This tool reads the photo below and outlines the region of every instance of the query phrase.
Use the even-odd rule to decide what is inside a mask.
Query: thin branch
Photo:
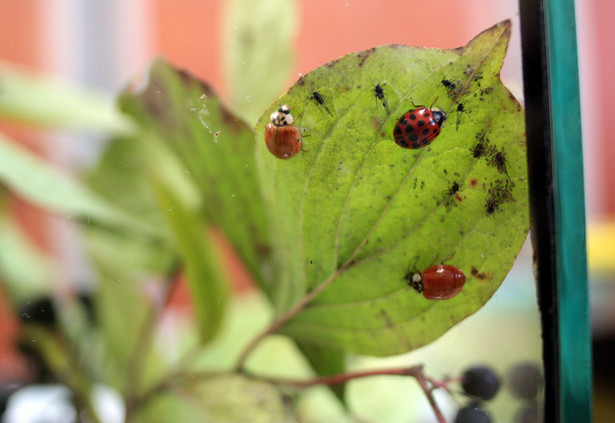
[[[333,281],[354,263],[349,262],[337,270],[310,292],[300,301],[288,310],[279,316],[264,330],[251,341],[242,352],[238,358],[235,370],[238,372],[243,372],[247,358],[264,338],[271,334],[275,333],[279,329],[289,320],[306,307],[310,302],[333,282]]]
[[[418,379],[422,374],[422,365],[408,367],[376,370],[346,373],[329,376],[320,377],[304,380],[280,378],[272,378],[250,375],[250,376],[273,384],[303,388],[319,385],[324,385],[331,386],[341,384],[349,381],[355,379],[374,376],[392,375],[401,376],[410,376]]]
[[[424,375],[422,364],[410,367],[386,369],[347,373],[304,380],[277,378],[257,377],[259,379],[273,384],[304,388],[320,385],[324,385],[331,386],[344,383],[354,379],[367,377],[388,375],[407,376],[413,377],[417,380],[429,402],[439,423],[447,423],[432,394],[433,389],[445,386],[444,382],[435,382],[428,378]],[[253,378],[258,376],[251,375]]]
[[[421,370],[416,378],[418,382],[426,396],[438,420],[438,423],[447,423],[435,400],[432,394],[432,388],[428,384],[428,382]]]
[[[181,264],[175,263],[171,268],[166,278],[171,281],[163,289],[162,301],[153,301],[139,330],[126,370],[126,385],[125,389],[126,403],[126,421],[128,421],[133,411],[136,407],[136,392],[141,378],[143,366],[146,362],[147,353],[151,346],[154,338],[156,326],[164,307],[177,283],[178,277],[181,271]]]

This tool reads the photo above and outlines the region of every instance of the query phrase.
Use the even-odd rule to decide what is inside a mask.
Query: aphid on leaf
[[[314,91],[312,94],[311,99],[312,99],[321,107],[332,117],[333,117],[333,115],[325,103],[325,99],[324,98],[318,91]]]
[[[376,98],[380,100],[384,107],[387,114],[390,115],[390,111],[384,90],[383,87],[387,84],[385,83],[381,84],[379,83],[375,85],[376,86],[372,90]]]
[[[463,104],[464,103],[458,103],[456,110],[457,114],[456,127],[457,132],[461,121],[461,119],[464,112],[465,114],[465,108]]]

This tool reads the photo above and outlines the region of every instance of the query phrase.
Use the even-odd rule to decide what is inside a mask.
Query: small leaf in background
[[[77,179],[54,168],[48,163],[4,137],[0,134],[0,181],[22,198],[39,207],[68,219],[73,218],[90,219],[106,225],[117,226],[148,234],[155,233],[156,229],[142,223],[142,222],[119,209],[113,204],[98,195]]]
[[[272,422],[289,423],[297,421],[285,405],[278,390],[273,386],[265,382],[249,379],[236,375],[228,375],[213,378],[200,382],[189,382],[187,394],[192,395],[195,400],[210,416],[211,420],[220,423],[250,422],[255,423],[267,423]]]
[[[282,398],[278,390],[270,384],[234,375],[228,375],[208,378],[198,378],[188,379],[176,385],[172,391],[150,402],[136,417],[135,421],[145,423],[166,423],[171,421],[186,422],[204,422],[227,423],[247,422],[254,423],[293,423],[298,421]]]
[[[29,125],[39,128],[56,129],[61,130],[96,131],[115,134],[122,134],[131,133],[134,129],[133,122],[117,110],[112,100],[94,92],[45,76],[30,74],[20,68],[0,62],[0,119]]]
[[[213,240],[201,218],[192,211],[187,208],[160,182],[157,186],[160,201],[174,236],[176,248],[180,256],[190,290],[202,343],[210,342],[218,331],[222,322],[228,299],[228,279],[221,268],[223,262],[220,254],[213,245]]]
[[[85,181],[92,189],[107,200],[127,211],[149,225],[159,229],[156,237],[144,237],[126,230],[122,231],[111,231],[105,227],[97,225],[86,225],[82,227],[89,256],[95,260],[98,266],[130,280],[137,280],[145,275],[167,275],[176,260],[176,252],[169,248],[170,231],[166,227],[166,220],[158,202],[157,195],[149,174],[149,166],[153,159],[150,155],[144,154],[143,146],[138,138],[126,138],[118,137],[109,142],[98,163],[86,176]]]
[[[464,318],[480,309],[499,287],[521,247],[529,228],[523,111],[518,103],[501,83],[499,73],[510,37],[510,22],[506,21],[481,33],[464,48],[445,50],[390,45],[350,54],[325,65],[300,78],[293,87],[263,114],[257,126],[257,162],[269,213],[275,255],[274,272],[279,275],[272,295],[279,310],[288,310],[318,286],[325,289],[279,331],[300,341],[356,353],[382,356],[406,352],[433,341]],[[417,150],[400,148],[393,140],[393,130],[399,118],[418,103],[430,107],[434,102],[449,115],[440,135],[429,146]],[[447,263],[461,268],[468,279],[462,292],[454,298],[441,301],[428,300],[406,284],[407,270],[421,269],[448,259]],[[299,128],[307,134],[303,141],[304,152],[287,161],[274,158],[266,148],[262,137],[271,112],[283,103],[289,105]],[[323,106],[313,99],[314,91],[320,92],[331,115],[321,110]],[[390,113],[373,90],[380,84]],[[458,104],[463,104],[463,114],[457,127],[456,123]]]
[[[298,28],[297,5],[295,0],[233,0],[225,4],[224,28],[222,36],[225,68],[224,73],[228,78],[227,83],[231,96],[233,108],[238,112],[252,125],[256,122],[262,111],[278,97],[286,86],[295,60],[295,38]]]
[[[142,93],[125,93],[120,100],[122,109],[137,120],[143,131],[144,157],[151,157],[148,147],[151,140],[162,141],[169,154],[183,166],[183,175],[197,187],[201,207],[209,222],[223,230],[254,278],[268,294],[273,276],[268,265],[270,254],[265,206],[260,192],[254,154],[255,144],[253,131],[241,120],[229,112],[221,103],[209,86],[161,61],[157,61],[150,70],[149,85]],[[154,167],[165,158],[156,150],[156,159],[151,159]],[[151,143],[151,147],[157,148],[158,143]]]
[[[139,385],[144,381],[131,379],[134,375],[134,355],[138,345],[143,342],[143,325],[147,323],[148,313],[151,313],[152,301],[144,292],[144,283],[132,279],[124,278],[122,272],[116,273],[113,268],[108,268],[95,262],[98,272],[97,288],[94,300],[94,309],[102,344],[104,360],[93,360],[93,364],[102,368],[99,375],[103,383],[107,384],[125,393],[132,394],[130,386]],[[137,358],[142,361],[149,357],[141,356]]]
[[[305,356],[316,373],[320,376],[328,376],[345,373],[346,369],[346,355],[343,350],[335,349],[320,345],[297,341],[297,345],[300,350]],[[342,404],[346,405],[345,398],[346,384],[337,384],[329,387]]]

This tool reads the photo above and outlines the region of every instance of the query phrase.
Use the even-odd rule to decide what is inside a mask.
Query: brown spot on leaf
[[[489,273],[484,272],[480,272],[474,265],[471,269],[471,273],[474,278],[481,280],[489,280],[493,279],[493,276]]]
[[[386,323],[387,327],[391,327],[394,326],[394,322],[393,321],[385,309],[381,309],[380,308],[379,313],[382,318]]]
[[[365,61],[375,52],[375,48],[370,48],[372,49],[362,51],[356,54],[361,59],[359,63],[359,67],[362,67]]]
[[[471,187],[475,187],[478,183],[477,179],[473,178],[474,179],[470,179],[469,183]]]

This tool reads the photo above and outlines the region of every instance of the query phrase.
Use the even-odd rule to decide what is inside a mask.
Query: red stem
[[[387,369],[367,371],[347,373],[315,378],[307,380],[302,380],[278,378],[264,378],[257,376],[251,376],[274,384],[298,387],[304,388],[319,385],[326,385],[331,386],[347,382],[349,380],[373,376],[390,375],[407,376],[411,376],[418,379],[422,373],[422,366],[418,365],[414,367]]]
[[[276,378],[258,378],[274,384],[305,388],[317,385],[326,385],[330,386],[344,383],[350,380],[366,377],[374,376],[387,375],[410,376],[416,378],[428,400],[431,407],[439,423],[447,423],[432,394],[432,390],[436,387],[444,387],[444,383],[436,383],[425,377],[422,365],[412,366],[413,367],[376,370],[348,373],[316,378],[308,380],[300,380]]]
[[[447,423],[439,408],[432,394],[432,390],[429,386],[426,379],[421,370],[418,376],[416,377],[428,400],[438,420],[438,423]]]

